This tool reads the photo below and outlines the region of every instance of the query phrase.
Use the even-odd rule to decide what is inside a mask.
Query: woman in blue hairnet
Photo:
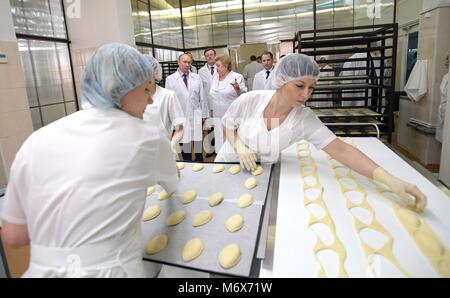
[[[2,240],[6,245],[17,247],[30,244],[31,256],[29,267],[23,277],[145,277],[142,259],[141,219],[145,201],[147,187],[158,183],[169,192],[175,191],[178,181],[176,165],[169,141],[166,137],[159,134],[157,127],[146,124],[142,119],[143,113],[155,90],[155,83],[150,62],[134,48],[120,44],[109,44],[98,49],[88,61],[81,80],[81,92],[82,100],[89,103],[90,108],[72,114],[34,132],[25,142],[17,154],[11,169],[2,216]]]
[[[216,162],[231,162],[240,161],[241,165],[248,170],[254,170],[258,159],[262,162],[276,162],[282,150],[299,141],[304,139],[326,152],[333,158],[353,170],[365,176],[385,184],[409,205],[418,211],[422,211],[426,205],[426,197],[417,187],[393,176],[380,167],[360,151],[340,140],[325,126],[305,104],[312,94],[319,77],[319,66],[311,57],[301,54],[290,54],[281,59],[274,71],[272,78],[272,84],[276,90],[254,91],[241,95],[229,108],[222,119],[227,138],[227,140],[217,155]]]

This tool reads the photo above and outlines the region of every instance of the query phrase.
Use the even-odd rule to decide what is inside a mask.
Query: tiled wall
[[[0,176],[0,187],[3,187],[7,184],[5,179],[13,161],[16,153],[19,149],[25,140],[33,131],[32,123],[25,85],[25,81],[22,69],[17,43],[15,42],[6,42],[0,41],[0,51],[7,54],[8,64],[0,64],[0,155],[2,159],[3,169],[0,169],[3,173]]]
[[[86,63],[96,49],[97,48],[89,48],[85,49],[71,49],[73,68],[75,80],[76,90],[78,96],[79,104],[80,110],[82,106],[81,103],[80,82],[80,81],[82,73],[86,64]]]

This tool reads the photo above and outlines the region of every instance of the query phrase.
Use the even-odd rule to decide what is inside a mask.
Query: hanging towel
[[[418,102],[427,92],[427,60],[417,60],[417,61],[411,73],[407,83],[404,89],[410,99]]]

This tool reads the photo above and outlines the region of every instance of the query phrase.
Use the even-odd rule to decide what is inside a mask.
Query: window
[[[408,35],[408,39],[407,60],[406,75],[405,84],[407,82],[414,66],[415,66],[417,60],[418,40],[418,32],[413,32]]]

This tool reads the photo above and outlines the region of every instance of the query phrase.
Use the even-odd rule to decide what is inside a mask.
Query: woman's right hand
[[[249,171],[253,171],[257,169],[256,160],[257,160],[255,152],[247,147],[242,141],[238,139],[235,143],[234,145],[234,149],[237,155],[240,162],[241,167],[243,167]]]

